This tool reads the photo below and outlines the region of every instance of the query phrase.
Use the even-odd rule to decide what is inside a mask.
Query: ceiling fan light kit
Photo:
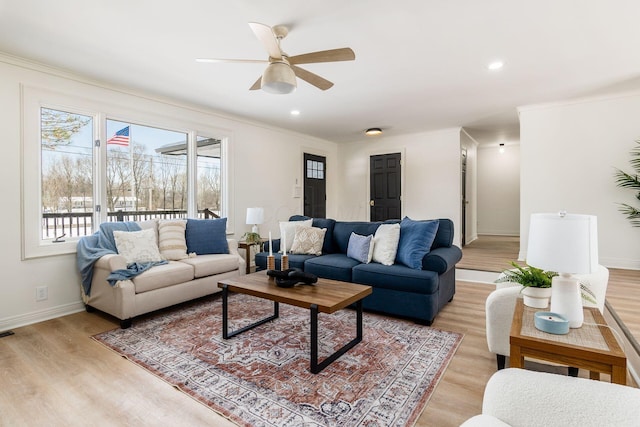
[[[251,86],[250,90],[262,89],[268,93],[285,94],[293,92],[297,87],[296,77],[322,90],[326,90],[332,87],[333,83],[320,76],[297,66],[301,64],[348,61],[355,59],[355,53],[349,48],[342,48],[313,52],[289,57],[281,48],[280,41],[288,35],[288,28],[281,25],[270,27],[264,24],[251,22],[249,26],[269,55],[268,60],[239,59],[201,58],[196,59],[197,62],[208,63],[226,62],[247,63],[268,63],[267,67],[262,76]]]
[[[375,136],[383,134],[381,128],[370,128],[366,130],[365,133],[368,136]]]
[[[273,62],[267,66],[261,80],[261,88],[268,93],[279,94],[287,94],[295,91],[297,83],[295,74],[288,64],[284,62]]]

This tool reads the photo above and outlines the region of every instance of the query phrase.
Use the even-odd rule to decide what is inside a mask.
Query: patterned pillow
[[[296,228],[295,235],[290,252],[293,254],[321,255],[324,241],[324,237],[327,229],[314,227],[302,226],[298,225]]]
[[[160,220],[158,224],[159,234],[159,249],[162,256],[168,260],[179,260],[188,258],[185,233],[187,220],[172,219],[174,220]]]
[[[292,245],[294,240],[295,240],[296,228],[301,225],[307,227],[311,227],[313,222],[314,221],[311,219],[300,221],[283,221],[279,222],[281,239],[280,245],[281,251],[284,247],[281,240],[285,237],[286,249],[287,252],[291,252]]]
[[[136,263],[146,263],[163,261],[157,246],[155,232],[152,228],[139,231],[113,231],[114,239],[118,253],[124,257],[127,264]]]

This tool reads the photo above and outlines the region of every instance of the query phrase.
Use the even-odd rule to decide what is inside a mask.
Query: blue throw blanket
[[[113,231],[137,231],[142,230],[136,222],[108,222],[100,225],[99,230],[91,236],[86,236],[80,239],[77,246],[77,263],[81,274],[83,290],[86,296],[90,295],[94,264],[101,257],[108,254],[118,254],[113,233]],[[143,263],[132,263],[128,265],[126,269],[117,270],[111,273],[106,280],[113,286],[119,280],[128,280],[140,274],[155,265],[166,264],[166,261]]]

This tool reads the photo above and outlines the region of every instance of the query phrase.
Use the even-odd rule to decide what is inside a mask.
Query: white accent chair
[[[486,299],[486,334],[488,347],[490,352],[496,354],[498,370],[505,368],[505,358],[509,356],[510,351],[509,336],[516,300],[521,297],[520,292],[522,287],[518,284],[509,282],[495,284],[497,288]],[[594,294],[597,305],[583,299],[583,307],[596,307],[603,313],[606,293],[608,284],[609,272],[606,267],[599,265],[597,270],[592,274],[574,275]]]
[[[567,426],[594,427],[610,426],[623,427],[637,427],[640,423],[640,389],[621,385],[581,378],[577,378],[513,368],[497,371],[487,383],[484,394],[481,414],[468,419],[460,426],[467,427],[510,426],[514,427]]]

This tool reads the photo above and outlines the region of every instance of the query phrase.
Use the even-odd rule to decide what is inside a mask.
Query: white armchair
[[[621,385],[587,379],[568,377],[554,374],[511,368],[496,372],[487,383],[483,397],[482,414],[473,417],[463,423],[463,427],[511,426],[515,427],[540,426],[569,426],[592,427],[610,426],[623,427],[637,427],[640,423],[640,389]]]
[[[510,351],[509,336],[516,300],[520,295],[521,286],[514,283],[507,282],[497,284],[496,289],[488,297],[486,301],[486,334],[488,347],[490,352],[496,354],[498,370],[505,368],[505,360]],[[594,273],[575,276],[588,288],[595,297],[596,305],[583,299],[583,305],[589,307],[596,307],[602,312],[604,308],[605,296],[608,283],[609,270],[600,264]]]

